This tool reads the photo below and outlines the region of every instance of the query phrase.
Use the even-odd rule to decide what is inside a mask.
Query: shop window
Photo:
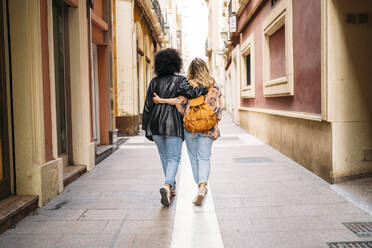
[[[241,97],[247,98],[251,98],[255,97],[255,69],[254,57],[255,59],[254,52],[254,38],[253,34],[247,38],[243,43],[241,47],[241,58],[242,64],[241,77]]]
[[[292,35],[293,31],[292,20],[293,16],[292,11],[292,0],[281,0],[276,3],[276,7],[272,9],[270,13],[263,23],[264,42],[263,47],[263,91],[265,97],[273,97],[293,95],[294,93],[293,76],[293,39]]]

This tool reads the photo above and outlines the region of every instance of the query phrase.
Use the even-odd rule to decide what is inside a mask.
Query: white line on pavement
[[[197,248],[201,247],[206,248],[224,248],[223,243],[215,210],[213,200],[212,192],[210,186],[208,186],[208,192],[202,206],[198,207],[193,205],[192,202],[197,192],[197,187],[193,179],[191,167],[187,154],[186,147],[183,145],[182,157],[180,165],[180,176],[178,182],[176,213],[173,230],[172,243],[171,248]]]

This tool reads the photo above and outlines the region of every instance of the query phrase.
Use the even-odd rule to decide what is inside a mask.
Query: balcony
[[[153,7],[157,16],[163,33],[165,32],[165,25],[164,18],[161,11],[161,7],[158,0],[151,0]]]

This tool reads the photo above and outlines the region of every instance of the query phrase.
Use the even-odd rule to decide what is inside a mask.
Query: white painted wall
[[[137,99],[137,91],[136,58],[136,52],[135,35],[133,25],[134,22],[133,11],[134,6],[132,1],[124,1],[116,0],[116,30],[117,66],[117,94],[118,116],[132,116],[138,114]]]

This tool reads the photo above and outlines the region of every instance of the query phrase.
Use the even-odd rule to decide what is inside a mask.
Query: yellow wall
[[[115,0],[115,5],[114,18],[116,25],[116,30],[114,44],[117,53],[113,56],[116,58],[116,76],[117,88],[116,86],[117,93],[116,97],[117,111],[116,115],[118,123],[121,123],[120,126],[125,126],[122,121],[132,118],[136,119],[143,109],[147,87],[152,77],[153,57],[154,49],[148,48],[152,46],[151,31],[145,15],[133,1],[123,1]],[[137,51],[136,42],[137,38],[140,42],[138,45],[141,49],[151,60],[150,68],[146,76],[146,66],[149,66],[144,56],[139,56],[140,61],[140,72],[139,83],[137,79]],[[134,120],[132,125],[136,125]],[[150,1],[147,2],[151,5]]]
[[[250,133],[256,136],[261,140],[279,151],[327,181],[332,182],[332,145],[331,124],[327,122],[316,121],[289,117],[256,112],[250,111],[240,110],[240,125]]]
[[[17,192],[19,194],[31,194],[38,195],[41,190],[40,179],[40,175],[37,171],[37,166],[43,164],[45,160],[43,124],[42,95],[41,45],[40,34],[40,17],[39,0],[24,1],[20,0],[9,1],[9,16],[12,62],[11,60],[12,73],[14,120],[15,153]]]
[[[43,205],[55,197],[63,188],[62,159],[57,157],[55,150],[57,141],[53,140],[54,152],[52,161],[46,163],[45,159],[44,116],[41,47],[40,18],[40,0],[11,0],[9,4],[9,20],[10,32],[13,97],[14,134],[16,186],[18,195],[39,195],[39,206]],[[87,26],[85,5],[85,0],[80,0],[81,8],[69,8],[70,42],[70,66],[71,86],[73,159],[74,163],[87,165],[88,170],[94,167],[94,147],[90,141],[90,113],[89,108],[90,104],[89,91],[89,56],[87,46]],[[55,96],[54,91],[53,41],[52,34],[51,6],[49,3],[48,8],[49,49],[51,94],[52,104]],[[55,105],[52,105],[53,138],[56,136],[55,123]]]
[[[138,45],[143,51],[145,55],[140,57],[140,80],[139,84],[140,98],[140,113],[142,113],[146,95],[147,90],[147,86],[152,77],[152,73],[148,72],[152,70],[152,65],[147,63],[145,57],[146,56],[151,59],[151,51],[150,47],[152,44],[151,31],[145,18],[139,10],[135,6],[134,11],[134,21],[137,26],[139,21],[140,29],[138,26],[136,29],[137,34],[136,34],[140,41]],[[149,67],[147,73],[146,70],[147,66]]]
[[[363,151],[367,149],[372,149],[372,99],[371,95],[372,89],[371,78],[370,73],[372,61],[372,48],[371,44],[372,36],[372,30],[371,19],[369,24],[346,24],[345,19],[345,13],[372,13],[372,2],[368,0],[353,1],[331,0],[328,6],[328,21],[327,25],[328,33],[328,49],[327,53],[328,61],[328,103],[329,119],[332,123],[333,151],[333,176],[336,178],[357,174],[364,173],[372,171],[372,161],[364,161]]]
[[[88,170],[92,170],[95,166],[94,155],[94,142],[91,142],[91,134],[90,121],[91,117],[90,112],[90,106],[91,102],[89,88],[90,90],[89,72],[89,51],[87,47],[88,41],[87,30],[88,30],[85,5],[86,0],[79,0],[79,8],[69,8],[69,17],[68,15],[69,25],[70,75],[71,95],[71,111],[72,133],[73,163],[79,165],[86,165]]]

